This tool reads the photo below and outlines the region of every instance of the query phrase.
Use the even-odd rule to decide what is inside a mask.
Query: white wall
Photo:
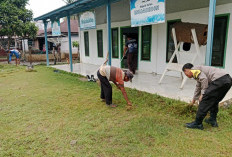
[[[141,45],[139,45],[140,49],[139,50],[139,61],[138,66],[139,71],[148,72],[150,73],[153,72],[160,74],[162,74],[167,64],[166,61],[166,53],[167,23],[162,24],[152,25],[152,36],[151,61],[141,61],[140,56],[141,58]],[[105,60],[106,55],[107,51],[107,33],[106,24],[100,24],[102,25],[97,25],[97,29],[89,30],[89,36],[90,54],[88,58],[84,54],[84,44],[83,31],[81,31],[81,61],[85,63],[95,64],[98,65],[102,64]],[[208,16],[209,12],[208,8],[199,9],[167,14],[167,20],[181,19],[183,23],[184,22],[189,22],[207,24],[208,22]],[[230,15],[229,24],[227,44],[225,65],[225,69],[232,74],[232,60],[231,62],[232,54],[232,48],[229,43],[231,43],[232,31],[230,27],[232,21]],[[97,58],[97,45],[96,30],[100,29],[104,30],[103,31],[104,58]],[[232,13],[232,3],[218,6],[216,8],[216,15],[223,14]],[[112,28],[117,27],[119,28],[119,39],[120,37],[120,27],[130,26],[130,20],[119,22],[112,22]],[[203,46],[200,48],[201,52],[201,56],[197,60],[196,64],[205,64],[205,58],[206,46]],[[192,57],[190,56],[194,54],[195,48],[193,44],[192,46],[190,52],[187,56],[185,55],[181,55],[182,60],[183,58],[183,63],[190,62]],[[112,65],[120,67],[120,59],[112,59]],[[167,74],[178,76],[180,73],[170,72]],[[139,44],[141,43],[141,26],[139,30],[140,37]],[[121,51],[120,47],[121,41],[119,41],[119,51]],[[96,15],[98,19],[98,12],[96,9]],[[124,13],[120,12],[120,15]],[[112,16],[116,16],[113,13]],[[112,4],[112,8],[114,7]],[[101,14],[102,17],[102,11]],[[121,54],[121,52],[118,53]]]
[[[66,37],[62,37],[61,42],[62,40],[61,47],[61,53],[69,53],[69,47],[68,36]],[[79,40],[79,36],[72,36],[71,39],[72,42],[75,41],[81,42]],[[72,47],[72,53],[77,53],[78,51],[79,50],[75,47]]]

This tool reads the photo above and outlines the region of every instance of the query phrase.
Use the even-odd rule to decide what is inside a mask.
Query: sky
[[[61,0],[29,0],[29,4],[25,7],[28,9],[32,10],[33,12],[33,17],[35,18],[42,15],[54,10],[65,5],[65,3]]]

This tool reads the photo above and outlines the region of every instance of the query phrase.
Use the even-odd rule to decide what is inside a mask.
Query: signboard
[[[131,19],[131,26],[133,27],[145,25],[155,24],[160,23],[164,23],[165,21],[165,0],[130,0]]]
[[[80,29],[83,30],[94,29],[96,28],[96,24],[95,13],[94,11],[89,11],[82,13],[80,16]]]
[[[52,21],[51,28],[52,26],[52,36],[57,36],[61,35],[60,26],[60,21],[58,20],[56,21]]]

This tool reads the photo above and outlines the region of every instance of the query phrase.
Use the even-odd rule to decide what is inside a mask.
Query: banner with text
[[[131,26],[133,27],[145,25],[155,24],[160,23],[164,23],[165,21],[165,0],[130,0],[131,19]]]
[[[57,36],[61,35],[60,26],[60,21],[58,20],[56,21],[52,21],[51,25],[52,29],[52,36]]]
[[[94,11],[89,11],[82,13],[80,16],[80,29],[83,30],[94,29],[96,28],[96,24],[95,13]]]

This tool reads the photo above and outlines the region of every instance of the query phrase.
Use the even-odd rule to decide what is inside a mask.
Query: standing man
[[[53,44],[53,48],[52,52],[54,57],[54,65],[56,65],[57,59],[57,46],[54,42]]]
[[[12,49],[14,50],[7,50],[7,51],[9,54],[9,59],[8,63],[10,63],[12,59],[12,56],[15,55],[16,57],[16,67],[19,63],[20,64],[21,53],[16,49]]]
[[[125,45],[123,56],[127,55],[126,54],[127,49],[128,51],[127,58],[127,62],[129,70],[130,70],[134,75],[137,67],[138,51],[138,45],[136,39],[132,39],[131,35],[128,35],[127,37],[127,41]]]
[[[57,47],[58,61],[59,62],[61,62],[61,43],[58,43]]]
[[[132,104],[129,100],[127,96],[127,94],[124,87],[124,82],[132,81],[133,75],[130,71],[124,71],[119,68],[113,66],[105,65],[105,64],[101,66],[97,73],[97,75],[101,83],[101,93],[100,98],[101,96],[102,101],[105,101],[107,106],[114,107],[116,107],[116,105],[112,104],[112,87],[109,81],[111,81],[116,85],[118,89],[120,89],[124,97],[127,102],[128,106],[128,108],[132,108]]]
[[[191,123],[186,123],[186,127],[194,129],[199,129],[203,130],[204,129],[202,123],[203,120],[209,111],[210,111],[210,118],[206,119],[205,120],[206,123],[211,124],[212,127],[218,127],[217,120],[217,115],[219,106],[219,102],[223,99],[231,87],[232,84],[232,80],[230,76],[225,70],[212,67],[208,66],[198,66],[194,67],[191,63],[188,63],[184,65],[182,69],[185,74],[188,78],[194,78],[197,82],[195,91],[193,99],[191,105],[193,105],[197,99],[198,101],[199,99],[199,105],[195,121]]]

